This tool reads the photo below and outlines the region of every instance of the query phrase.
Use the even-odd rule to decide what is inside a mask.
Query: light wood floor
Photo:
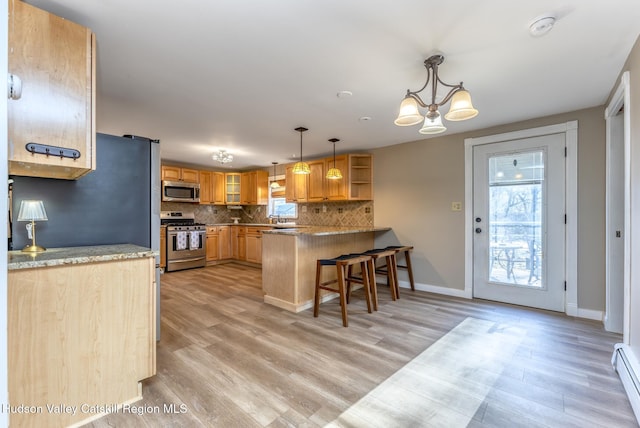
[[[401,289],[401,300],[391,302],[386,287],[379,287],[380,311],[368,315],[360,291],[356,291],[349,306],[349,328],[342,328],[337,300],[321,304],[319,318],[313,318],[311,310],[295,314],[262,303],[261,270],[233,263],[206,268],[168,273],[162,276],[162,338],[158,346],[157,360],[158,374],[143,384],[144,399],[134,404],[146,414],[121,413],[109,415],[89,425],[95,427],[198,427],[317,427],[330,423],[370,392],[468,317],[508,323],[524,330],[526,334],[468,424],[472,427],[632,427],[637,425],[622,386],[610,363],[613,346],[622,337],[604,331],[601,323],[568,317],[564,315],[483,301],[459,299]],[[387,398],[408,414],[414,412],[399,396]],[[166,413],[165,405],[172,405],[174,413]]]

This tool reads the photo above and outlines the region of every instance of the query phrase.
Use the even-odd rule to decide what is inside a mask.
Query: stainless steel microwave
[[[177,202],[181,202],[200,203],[200,185],[197,183],[191,183],[179,181],[162,181],[162,201]]]

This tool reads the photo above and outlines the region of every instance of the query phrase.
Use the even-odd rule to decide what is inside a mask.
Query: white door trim
[[[567,285],[565,300],[566,304],[565,311],[568,315],[578,316],[577,293],[577,161],[578,138],[577,137],[578,121],[569,121],[564,123],[481,137],[465,139],[465,283],[464,296],[472,299],[473,291],[473,169],[473,146],[560,133],[565,133],[565,140],[567,149],[566,168],[566,209],[567,215],[565,264],[566,268],[565,278]]]
[[[610,241],[612,234],[609,223],[610,191],[610,179],[609,160],[611,147],[611,129],[610,118],[615,115],[624,106],[624,171],[624,258],[623,262],[624,266],[623,280],[624,294],[623,340],[625,344],[629,345],[630,306],[631,264],[630,260],[631,250],[631,209],[630,200],[631,192],[630,188],[631,180],[631,138],[630,93],[630,75],[627,70],[622,75],[618,86],[609,104],[605,110],[607,163],[606,178],[607,185],[606,196],[606,273],[606,297],[605,316],[607,318],[611,309],[610,294],[610,269],[608,256],[610,249]]]

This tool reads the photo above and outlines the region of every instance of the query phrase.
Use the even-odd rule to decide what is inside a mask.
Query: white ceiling
[[[236,157],[227,167],[238,169],[289,162],[299,155],[299,134],[293,129],[301,125],[310,129],[303,137],[303,157],[308,158],[331,154],[330,137],[339,138],[337,152],[369,149],[423,139],[417,127],[398,127],[393,124],[406,89],[418,90],[427,80],[423,60],[435,52],[444,54],[446,60],[440,67],[440,78],[447,83],[464,82],[480,115],[466,122],[445,122],[449,134],[585,108],[604,104],[640,31],[640,1],[634,0],[295,0],[31,0],[27,2],[93,29],[97,38],[97,131],[116,135],[133,134],[161,139],[161,158],[213,168],[222,166],[210,158],[213,152],[224,148]],[[552,32],[536,39],[527,32],[532,19],[551,12],[559,18]],[[336,97],[344,89],[354,94],[346,99]]]

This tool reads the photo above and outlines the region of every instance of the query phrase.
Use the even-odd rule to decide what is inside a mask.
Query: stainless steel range
[[[206,225],[195,223],[194,214],[172,211],[161,211],[161,225],[167,225],[167,260],[166,271],[168,272],[192,268],[203,267],[206,265]]]

